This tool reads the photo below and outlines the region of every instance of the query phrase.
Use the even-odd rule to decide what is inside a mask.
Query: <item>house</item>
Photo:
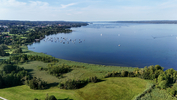
[[[41,40],[39,39],[35,39],[36,42]]]

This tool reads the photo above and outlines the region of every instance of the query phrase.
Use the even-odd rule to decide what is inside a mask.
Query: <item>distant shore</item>
[[[155,20],[153,21],[111,21],[114,23],[136,23],[149,24],[177,24],[177,20]]]

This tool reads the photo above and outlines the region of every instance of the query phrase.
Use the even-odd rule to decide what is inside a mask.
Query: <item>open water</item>
[[[57,58],[75,61],[89,63],[107,65],[126,66],[139,67],[143,67],[151,65],[156,65],[156,64],[160,65],[166,69],[169,68],[173,68],[177,70],[177,24],[148,24],[114,23],[94,23],[87,26],[76,28],[72,28],[73,32],[65,34],[66,33],[61,33],[47,36],[42,40],[38,43],[34,43],[28,46],[29,50],[37,52],[42,52],[53,56]]]

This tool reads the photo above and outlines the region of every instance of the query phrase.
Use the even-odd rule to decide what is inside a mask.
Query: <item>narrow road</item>
[[[0,97],[0,99],[6,100],[8,100],[2,97]]]

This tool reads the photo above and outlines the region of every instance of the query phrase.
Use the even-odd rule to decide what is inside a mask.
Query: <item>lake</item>
[[[73,32],[65,34],[63,33],[56,34],[47,36],[42,40],[38,43],[33,43],[32,45],[28,45],[29,50],[36,52],[41,52],[46,53],[53,56],[57,58],[75,61],[88,63],[106,65],[125,66],[138,67],[142,67],[159,64],[166,69],[169,68],[173,68],[177,70],[177,24],[147,24],[115,23],[94,23],[87,26],[83,26],[78,28],[72,28]]]

